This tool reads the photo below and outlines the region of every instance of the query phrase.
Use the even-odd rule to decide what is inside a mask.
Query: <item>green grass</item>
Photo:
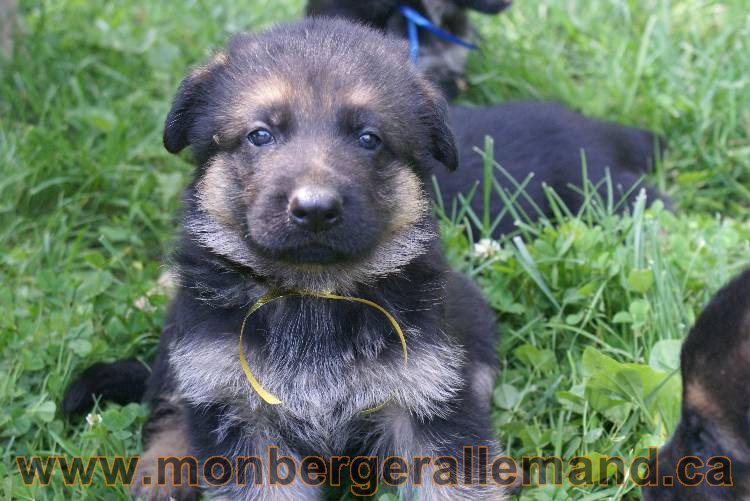
[[[485,49],[470,62],[471,87],[461,101],[480,103],[525,98],[558,100],[591,114],[659,130],[671,147],[653,179],[676,200],[677,215],[656,208],[619,218],[591,203],[583,213],[558,225],[521,226],[524,240],[504,240],[490,257],[474,255],[460,220],[443,224],[446,249],[453,263],[476,278],[496,311],[505,336],[501,349],[504,370],[496,388],[493,419],[510,455],[638,455],[646,446],[662,444],[676,422],[679,408],[679,376],[674,374],[679,343],[710,294],[746,264],[750,245],[750,76],[750,19],[745,0],[542,0],[518,3],[499,18],[476,17]],[[0,498],[9,499],[109,498],[118,491],[102,486],[65,488],[58,476],[47,488],[23,487],[15,468],[15,455],[136,454],[144,412],[140,406],[105,406],[101,425],[64,421],[57,410],[63,390],[76,372],[93,362],[135,355],[148,359],[157,341],[167,299],[157,284],[172,237],[179,194],[192,169],[184,158],[170,156],[161,148],[161,127],[172,95],[187,66],[200,61],[232,33],[301,15],[301,1],[200,2],[92,2],[62,0],[21,2],[23,35],[12,60],[0,64],[0,350],[0,435],[1,439]],[[530,488],[523,495],[529,499],[639,497],[632,485],[621,488]]]

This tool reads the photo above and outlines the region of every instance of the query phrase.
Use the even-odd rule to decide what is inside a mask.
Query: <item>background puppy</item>
[[[442,29],[464,40],[476,38],[474,31],[468,21],[467,8],[489,14],[496,14],[510,5],[512,0],[313,0],[309,0],[306,13],[311,16],[331,16],[342,17],[367,24],[402,38],[407,38],[407,21],[398,9],[401,4],[416,10]],[[466,84],[464,78],[464,69],[469,49],[448,41],[424,29],[419,29],[419,52],[418,67],[450,98],[455,97]]]
[[[487,107],[451,106],[450,119],[459,147],[460,170],[452,174],[436,169],[435,174],[444,200],[449,204],[461,193],[467,195],[483,176],[484,159],[473,150],[475,146],[483,149],[485,135],[494,139],[494,159],[520,184],[530,175],[534,175],[524,189],[525,194],[518,194],[517,188],[499,171],[493,172],[498,185],[512,197],[517,194],[517,207],[533,222],[541,216],[551,217],[549,200],[544,191],[544,185],[554,189],[569,209],[575,213],[583,203],[583,167],[585,163],[588,180],[595,186],[603,181],[608,170],[614,190],[614,203],[626,207],[635,199],[641,186],[646,189],[648,203],[661,199],[671,206],[667,198],[640,180],[643,176],[652,171],[662,144],[659,138],[649,131],[588,118],[555,103],[517,102]],[[493,231],[495,237],[515,231],[514,217],[508,211]],[[493,186],[490,210],[493,218],[507,207]],[[481,218],[484,202],[481,186],[471,201],[472,210]],[[607,185],[600,183],[599,192],[606,202]]]
[[[705,308],[683,345],[681,356],[681,369],[683,381],[683,396],[681,421],[670,440],[658,453],[658,476],[651,479],[654,486],[643,488],[644,500],[749,499],[750,493],[750,269],[721,289]],[[704,479],[699,486],[687,486],[690,482]],[[678,476],[678,464],[683,461],[682,476]],[[727,478],[726,472],[731,472],[731,478]]]
[[[144,432],[146,445],[138,475],[154,475],[156,457],[194,455],[201,461],[216,456],[266,456],[270,446],[291,457],[355,454],[380,457],[461,456],[464,446],[488,446],[491,457],[499,452],[490,424],[490,394],[498,367],[494,318],[474,285],[445,264],[427,189],[431,170],[457,167],[457,150],[447,122],[445,101],[411,65],[405,44],[372,29],[340,20],[313,19],[257,34],[235,36],[228,48],[182,82],[166,122],[163,143],[174,154],[190,146],[198,164],[193,182],[185,192],[182,238],[174,258],[181,284],[170,310],[145,396],[153,412]],[[265,404],[248,384],[238,359],[238,335],[249,306],[269,290],[332,291],[369,299],[387,308],[404,328],[409,352],[408,365],[403,362],[400,343],[380,313],[353,302],[291,296],[267,305],[247,320],[245,351],[254,373],[267,390],[281,398],[282,405]],[[498,485],[437,486],[428,467],[423,478],[412,477],[401,489],[406,498],[437,499],[503,499],[505,491]],[[266,484],[212,486],[209,494],[230,499],[316,499],[322,488],[298,482],[284,487],[270,487]],[[103,379],[122,385],[122,378],[97,368],[97,382],[84,379],[75,385],[79,396],[104,388]],[[137,495],[154,499],[165,494],[142,483],[134,486]],[[73,412],[88,403],[82,399],[67,406]],[[376,413],[362,411],[386,403]]]

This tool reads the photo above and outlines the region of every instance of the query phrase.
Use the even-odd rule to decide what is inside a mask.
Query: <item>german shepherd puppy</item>
[[[473,10],[489,14],[496,14],[508,7],[513,0],[308,0],[306,13],[311,16],[333,16],[345,18],[367,24],[401,38],[407,38],[407,21],[399,10],[400,4],[412,8],[442,29],[464,40],[475,38],[475,34],[468,20],[467,10]],[[465,87],[464,71],[469,49],[446,40],[423,29],[419,29],[419,49],[418,67],[450,98],[457,96],[460,90]]]
[[[611,183],[613,203],[619,211],[631,206],[641,188],[645,189],[648,204],[660,198],[668,208],[672,207],[670,199],[642,181],[643,176],[651,172],[665,147],[662,139],[650,131],[586,117],[559,104],[540,102],[512,102],[488,107],[473,107],[453,106],[450,110],[450,122],[458,144],[460,169],[455,172],[436,170],[435,175],[443,200],[450,204],[459,194],[468,195],[483,176],[484,160],[473,148],[483,146],[486,134],[494,139],[494,160],[521,186],[530,174],[522,194],[499,170],[494,173],[498,185],[491,190],[491,212],[494,217],[503,211],[506,205],[495,189],[501,188],[515,199],[515,207],[532,221],[553,216],[544,187],[552,188],[568,209],[575,213],[583,204],[584,164],[587,179],[597,190],[603,201],[607,201],[609,187],[606,181],[608,176]],[[516,230],[514,217],[507,212],[494,229],[493,236],[498,237]],[[484,201],[481,187],[471,200],[472,210],[481,217]]]
[[[185,192],[181,238],[173,259],[180,285],[170,309],[144,398],[151,408],[134,494],[147,499],[196,496],[195,488],[152,487],[158,457],[192,455],[202,462],[213,456],[267,456],[271,446],[281,455],[293,457],[351,455],[412,458],[422,456],[460,458],[465,446],[488,447],[490,457],[500,453],[490,425],[490,394],[498,368],[496,325],[476,286],[445,264],[428,193],[429,176],[433,169],[455,169],[459,160],[443,97],[410,63],[406,45],[376,30],[340,20],[319,18],[234,37],[226,50],[192,72],[180,86],[165,125],[164,146],[174,154],[190,146],[197,164],[194,179]],[[249,307],[270,291],[326,291],[371,300],[389,311],[404,330],[409,363],[390,324],[375,310],[356,303],[293,295],[268,304],[246,319],[244,350],[253,373],[265,388],[283,401],[279,406],[265,403],[248,383],[238,357],[238,338]],[[97,365],[71,386],[63,407],[70,413],[86,408],[92,392],[128,398],[122,371],[128,364],[116,366]],[[399,488],[408,499],[504,499],[504,489],[496,484],[437,485],[428,469],[420,482],[412,476]],[[282,487],[268,485],[262,484],[205,486],[210,497],[228,499],[320,499],[321,487],[298,482]],[[134,371],[135,384],[144,371]]]
[[[720,290],[701,314],[683,345],[681,356],[681,369],[683,381],[683,396],[681,421],[670,440],[658,453],[658,477],[656,473],[656,463],[651,464],[651,486],[643,489],[645,500],[702,500],[709,499],[750,500],[750,269]]]

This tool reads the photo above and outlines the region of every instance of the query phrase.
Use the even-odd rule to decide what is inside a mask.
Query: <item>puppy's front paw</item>
[[[131,487],[131,494],[134,500],[143,501],[198,501],[200,498],[200,492],[198,488],[194,487],[188,487],[180,486],[176,487],[170,486],[134,486]]]
[[[157,462],[147,460],[151,458],[144,457],[139,463],[135,478],[131,486],[131,495],[134,500],[147,501],[198,501],[200,497],[200,490],[197,486],[181,485],[173,485],[168,482],[164,485],[158,485],[158,475]],[[168,476],[166,480],[172,480]]]
[[[179,501],[197,501],[201,496],[196,472],[182,466],[181,458],[190,459],[186,428],[180,412],[171,407],[166,399],[152,409],[152,417],[146,425],[148,444],[146,449],[139,459],[138,466],[131,488],[132,498],[147,501],[168,501],[172,499]]]

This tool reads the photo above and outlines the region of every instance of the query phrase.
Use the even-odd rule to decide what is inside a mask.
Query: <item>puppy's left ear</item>
[[[430,140],[428,147],[431,155],[438,161],[447,167],[450,171],[454,171],[458,166],[459,161],[458,152],[454,135],[449,124],[448,107],[445,98],[430,84],[423,81],[421,84],[423,94],[429,104],[430,109],[429,114],[426,119],[429,130]]]
[[[190,134],[195,118],[195,108],[200,102],[204,94],[207,81],[212,73],[226,62],[226,57],[223,53],[219,53],[211,59],[208,63],[193,70],[191,74],[182,81],[175,97],[171,108],[166,119],[163,135],[163,144],[170,153],[178,153],[190,144]]]

